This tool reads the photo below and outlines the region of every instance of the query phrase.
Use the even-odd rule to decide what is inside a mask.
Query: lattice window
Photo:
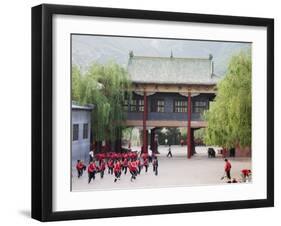
[[[89,124],[85,123],[83,125],[83,139],[88,139],[88,125]]]
[[[165,101],[162,99],[152,99],[151,104],[151,112],[165,112]]]
[[[187,101],[183,100],[175,100],[174,103],[174,112],[187,112]]]
[[[192,109],[194,113],[202,113],[206,110],[208,109],[208,102],[206,101],[194,101],[193,103],[193,107]]]

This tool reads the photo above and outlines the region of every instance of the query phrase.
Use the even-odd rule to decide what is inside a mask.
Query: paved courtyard
[[[221,179],[224,172],[224,160],[220,154],[215,158],[207,158],[207,147],[196,147],[196,154],[190,159],[186,159],[186,146],[171,146],[173,157],[168,159],[166,156],[168,152],[168,147],[160,145],[158,159],[159,164],[158,171],[159,172],[158,176],[153,175],[152,165],[150,165],[147,173],[142,170],[140,175],[138,175],[136,180],[132,182],[130,180],[130,175],[129,171],[125,176],[122,172],[121,179],[114,183],[114,176],[107,173],[106,169],[104,177],[102,180],[99,174],[96,175],[96,179],[89,184],[87,181],[87,173],[85,172],[82,177],[78,179],[76,175],[77,175],[75,168],[73,170],[72,187],[72,191],[89,190],[105,190],[120,189],[151,188],[175,186],[187,186],[206,185],[223,184],[227,182]],[[232,178],[240,179],[240,170],[244,168],[251,169],[251,158],[229,158],[232,165]],[[140,150],[139,147],[133,147],[132,150]]]

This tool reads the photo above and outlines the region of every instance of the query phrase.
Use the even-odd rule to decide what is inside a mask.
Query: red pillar
[[[144,89],[144,94],[143,96],[144,100],[144,104],[143,119],[143,152],[146,153],[148,152],[147,147],[147,132],[146,128],[147,112],[147,97],[146,92]]]
[[[191,158],[192,153],[191,136],[191,94],[189,91],[188,96],[188,107],[187,105],[188,109],[187,114],[188,114],[187,127],[187,155],[188,158]]]

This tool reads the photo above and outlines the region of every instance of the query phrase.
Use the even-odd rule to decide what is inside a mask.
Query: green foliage
[[[133,129],[133,127],[129,127],[122,130],[122,138],[124,138],[126,140],[131,141],[132,137]]]
[[[180,129],[178,128],[165,128],[165,130],[160,130],[156,132],[158,135],[158,141],[160,145],[166,144],[165,143],[165,139],[169,140],[168,141],[168,144],[174,145],[178,145],[180,142]]]
[[[81,98],[82,92],[81,94],[82,89],[81,85],[84,83],[80,80],[82,80],[82,76],[80,71],[78,67],[77,66],[73,66],[72,69],[72,100],[79,102],[79,101]]]
[[[200,128],[202,129],[195,130],[194,133],[194,138],[197,139],[203,140],[205,136],[205,128]]]
[[[225,147],[232,147],[238,144],[242,146],[242,147],[251,145],[251,112],[252,110],[251,87],[252,65],[250,52],[242,52],[231,58],[225,78],[218,84],[218,88],[217,95],[213,103],[210,104],[210,109],[206,112],[204,116],[207,121],[208,125],[205,132],[204,142],[209,145],[217,145]]]
[[[72,99],[82,104],[94,104],[95,107],[92,113],[92,122],[94,126],[92,127],[95,140],[98,141],[107,140],[114,141],[122,136],[122,121],[124,118],[123,104],[124,100],[130,96],[129,92],[131,83],[124,68],[113,62],[102,65],[94,62],[82,76],[78,68],[74,66],[72,69]]]

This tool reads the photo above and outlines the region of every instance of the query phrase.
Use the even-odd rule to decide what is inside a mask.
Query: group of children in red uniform
[[[108,174],[115,176],[114,181],[120,180],[122,173],[127,174],[127,171],[129,171],[131,175],[131,181],[135,180],[138,174],[140,174],[143,167],[145,167],[145,172],[147,172],[149,167],[149,163],[152,162],[153,167],[153,171],[156,176],[158,175],[158,160],[156,156],[150,156],[146,153],[144,153],[139,156],[136,152],[132,152],[120,153],[111,152],[109,153],[102,153],[95,155],[95,159],[91,160],[87,168],[88,174],[88,183],[90,183],[92,179],[95,180],[96,173],[100,173],[100,177],[103,179],[106,168],[108,169]],[[79,179],[83,175],[83,171],[86,170],[86,165],[82,161],[78,160],[76,166]]]

